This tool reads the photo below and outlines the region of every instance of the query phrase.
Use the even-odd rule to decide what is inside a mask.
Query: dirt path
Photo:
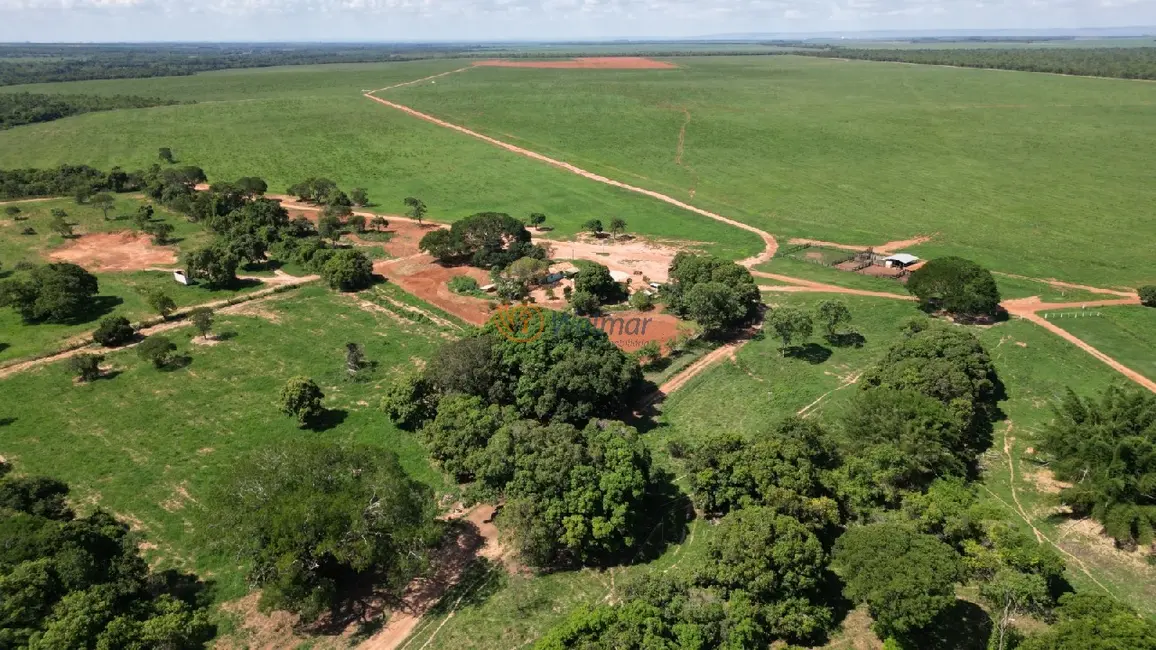
[[[728,358],[733,360],[738,350],[749,341],[749,339],[733,343],[729,343],[705,355],[669,379],[659,387],[658,391],[652,401],[656,401],[659,396],[667,396],[686,385],[689,381],[716,363]]]
[[[1002,304],[1009,314],[1031,321],[1077,346],[1144,388],[1156,393],[1156,382],[1131,369],[1055,324],[1051,321],[1040,316],[1038,311],[1122,305],[1136,305],[1140,303],[1139,298],[1134,296],[1130,298],[1076,303],[1041,303],[1037,297],[1006,301]]]
[[[43,202],[55,200],[61,197],[37,197],[35,198],[16,199],[0,201],[0,206],[14,204],[38,202]]]
[[[871,249],[880,254],[894,254],[897,250],[911,247],[926,243],[932,240],[932,236],[918,236],[910,239],[891,241],[876,245],[859,245],[839,243],[805,238],[793,238],[788,241],[793,245],[807,244],[827,248],[833,248],[856,252]]]
[[[894,293],[855,289],[813,281],[805,280],[783,275],[751,270],[752,276],[787,282],[791,286],[760,286],[760,291],[801,292],[813,292],[842,294],[884,298],[897,300],[912,301],[916,300],[913,296]]]
[[[778,247],[777,242],[770,233],[736,220],[691,205],[655,191],[627,184],[580,168],[576,166],[471,130],[418,111],[412,108],[377,97],[371,93],[364,93],[367,98],[415,117],[481,140],[515,153],[528,157],[586,178],[598,182],[647,196],[714,220],[757,234],[764,242],[765,250],[758,255],[739,262],[745,266],[750,267],[768,261],[772,258]]]
[[[286,286],[294,286],[304,284],[318,280],[320,276],[313,275],[300,277],[284,276],[290,280],[281,280],[274,286],[248,294],[246,300],[230,304],[228,299],[190,306],[174,312],[169,319],[175,319],[186,315],[195,308],[207,307],[224,314],[233,312],[269,298]],[[95,343],[56,354],[20,362],[0,368],[0,380],[20,372],[66,359],[84,353],[90,352],[99,347]],[[138,330],[142,337],[160,333],[191,324],[188,319],[171,320]],[[86,334],[73,340],[73,343],[91,339],[91,334]],[[141,341],[115,348],[117,351],[132,348]],[[265,281],[269,278],[258,278]]]

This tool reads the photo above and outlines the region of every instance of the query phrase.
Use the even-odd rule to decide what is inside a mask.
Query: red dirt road
[[[568,60],[527,61],[515,61],[498,59],[478,61],[472,64],[478,67],[542,68],[555,69],[677,69],[676,65],[643,57],[581,57]]]
[[[406,113],[418,118],[481,140],[515,153],[531,158],[598,182],[647,196],[714,220],[757,234],[764,242],[765,250],[757,256],[739,262],[745,266],[753,266],[770,260],[777,249],[777,242],[771,234],[752,226],[691,205],[655,191],[627,184],[580,168],[576,166],[485,135],[421,112],[407,106],[389,101],[375,96],[371,93],[365,93],[365,97],[389,107]]]

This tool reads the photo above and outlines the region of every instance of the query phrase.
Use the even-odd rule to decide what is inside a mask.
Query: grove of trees
[[[546,259],[546,249],[531,243],[531,235],[521,221],[503,213],[484,212],[475,214],[455,222],[450,228],[433,230],[425,234],[420,242],[420,248],[444,264],[466,264],[487,270],[495,267],[504,268],[520,258],[529,257],[542,260]]]
[[[700,323],[708,336],[717,334],[726,329],[751,320],[758,314],[761,303],[760,293],[749,270],[735,263],[709,255],[680,252],[673,259],[669,273],[670,283],[663,288],[669,311]]]
[[[995,316],[999,311],[1000,295],[994,278],[990,272],[972,261],[957,257],[943,257],[931,260],[911,274],[906,286],[909,292],[918,298],[921,308],[930,311],[942,309],[952,314],[968,317]]]
[[[177,104],[182,102],[174,100],[121,95],[40,94],[23,93],[0,93],[0,130],[27,124],[50,121],[84,113],[108,110],[131,108],[144,108]]]
[[[97,278],[79,266],[69,263],[50,263],[42,265],[36,265],[26,272],[18,272],[13,276],[0,281],[0,307],[11,307],[28,323],[40,322],[61,323],[73,321],[82,317],[93,309],[93,300],[99,290]]]

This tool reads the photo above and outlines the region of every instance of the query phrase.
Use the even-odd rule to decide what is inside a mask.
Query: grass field
[[[379,444],[398,453],[407,472],[439,489],[445,488],[440,474],[429,468],[424,450],[411,435],[397,431],[377,408],[382,384],[427,356],[443,341],[440,328],[359,308],[353,299],[312,285],[249,306],[242,315],[219,315],[214,330],[227,339],[210,346],[193,343],[194,329],[181,327],[169,334],[192,363],[172,371],[156,371],[131,350],[107,356],[115,376],[78,386],[59,362],[0,381],[5,398],[0,416],[0,453],[22,472],[52,475],[71,484],[74,501],[86,508],[101,506],[134,523],[155,549],[148,554],[159,565],[191,569],[218,582],[221,598],[237,597],[246,591],[238,567],[225,559],[208,555],[199,536],[199,500],[207,487],[219,480],[238,454],[266,445],[287,445],[299,440],[320,438]],[[333,428],[321,431],[301,430],[275,407],[276,393],[290,376],[310,375],[324,390]],[[350,340],[363,345],[368,359],[379,364],[368,382],[350,382],[345,377],[344,344]]]
[[[866,245],[923,234],[936,239],[914,251],[924,257],[960,253],[992,268],[1031,276],[1130,286],[1156,278],[1149,261],[1156,253],[1146,207],[1156,199],[1156,187],[1146,181],[1148,153],[1156,142],[1156,84],[1007,72],[776,56],[678,58],[678,70],[629,71],[480,68],[425,84],[396,88],[381,95],[465,126],[621,180],[654,189],[780,234]]]
[[[276,193],[309,176],[328,176],[346,188],[366,186],[378,212],[400,214],[405,196],[419,196],[430,206],[430,218],[449,222],[479,211],[500,211],[525,219],[532,212],[545,212],[559,235],[574,234],[587,219],[623,217],[631,232],[703,242],[714,252],[736,259],[761,251],[759,237],[626,191],[595,183],[420,121],[363,98],[362,91],[461,67],[463,61],[296,67],[222,71],[188,77],[80,82],[3,88],[8,91],[138,94],[201,102],[168,108],[101,112],[0,132],[0,168],[55,165],[66,162],[132,169],[156,163],[158,146],[172,147],[180,163],[202,166],[211,180],[231,180],[244,175],[262,176]]]
[[[1056,319],[1055,323],[1103,352],[1119,360],[1129,367],[1152,379],[1156,379],[1156,309],[1138,306],[1096,308],[1096,311],[1103,316],[1065,319]]]
[[[200,285],[186,286],[175,283],[170,273],[145,271],[125,272],[101,272],[90,269],[98,279],[100,293],[95,309],[79,321],[62,324],[43,323],[27,324],[12,309],[0,308],[0,362],[53,351],[71,338],[92,331],[101,317],[111,314],[121,315],[134,322],[156,315],[147,304],[146,295],[155,290],[163,290],[181,307],[221,300],[261,287],[257,281],[246,281],[231,289],[210,290]],[[129,219],[115,217],[134,214],[142,200],[124,195],[116,195],[116,209],[109,212],[110,220],[105,220],[102,211],[91,205],[78,205],[72,200],[15,203],[28,218],[24,221],[0,220],[0,279],[10,274],[19,262],[42,263],[48,261],[47,254],[71,241],[82,241],[86,234],[136,229]],[[153,218],[173,225],[173,246],[177,253],[204,244],[211,236],[200,226],[189,223],[185,218],[158,207]],[[68,241],[48,228],[51,209],[63,209],[68,214],[67,221],[73,225],[76,238]],[[30,226],[36,231],[36,235],[21,235],[20,230]]]

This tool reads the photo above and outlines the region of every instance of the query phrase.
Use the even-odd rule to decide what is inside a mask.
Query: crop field
[[[230,467],[236,456],[253,448],[315,437],[378,444],[397,452],[408,473],[440,490],[446,489],[441,475],[429,467],[424,450],[411,435],[395,430],[377,409],[382,385],[430,355],[442,338],[439,327],[408,320],[386,311],[367,311],[350,298],[312,285],[252,303],[234,314],[219,314],[214,329],[222,340],[207,346],[190,326],[169,333],[189,364],[171,371],[158,371],[130,350],[108,354],[106,378],[78,386],[60,362],[4,379],[0,430],[6,458],[28,473],[52,475],[71,484],[76,503],[106,508],[135,524],[151,546],[150,559],[161,565],[193,570],[218,582],[221,599],[245,594],[244,580],[233,562],[205,554],[197,498]],[[329,427],[322,431],[301,430],[275,406],[277,392],[289,376],[310,375],[325,392]],[[368,359],[379,364],[366,382],[351,382],[345,377],[344,344],[350,340],[363,345]]]
[[[463,62],[438,62],[297,67],[222,71],[189,77],[99,81],[6,87],[4,91],[134,94],[200,102],[157,109],[111,111],[84,115],[0,132],[0,168],[83,163],[106,169],[117,164],[129,170],[154,164],[159,146],[171,147],[180,163],[201,166],[211,180],[232,180],[249,174],[267,179],[273,193],[313,175],[329,177],[345,188],[367,187],[375,212],[400,214],[405,196],[420,196],[430,208],[430,219],[449,222],[480,211],[499,211],[525,219],[532,212],[544,212],[558,235],[574,234],[586,220],[624,218],[631,233],[699,242],[710,251],[736,260],[762,250],[758,237],[623,190],[593,183],[384,108],[362,97],[363,91],[458,68]]]
[[[235,288],[210,290],[200,285],[186,286],[175,283],[169,272],[120,269],[102,270],[83,260],[77,260],[98,278],[100,290],[95,309],[79,322],[25,324],[13,310],[0,308],[0,362],[52,351],[70,338],[92,331],[101,317],[111,314],[123,316],[134,322],[156,315],[147,304],[146,295],[155,290],[161,290],[174,300],[178,308],[225,299],[260,287],[260,283],[253,280],[241,281]],[[101,210],[90,204],[78,205],[72,200],[62,200],[11,203],[22,209],[22,222],[4,218],[0,225],[0,278],[7,277],[20,262],[43,262],[72,245],[87,244],[86,235],[127,231],[136,229],[129,218],[143,200],[116,194],[116,204],[106,221]],[[183,217],[157,206],[153,219],[173,225],[171,253],[177,260],[181,251],[201,245],[209,239],[209,234],[200,226],[190,223]],[[74,237],[66,239],[48,228],[52,209],[63,209],[67,214],[66,221],[74,226]],[[132,248],[164,255],[166,248],[151,247],[146,242]],[[20,234],[24,228],[33,228],[35,235]],[[100,254],[99,245],[91,252]]]
[[[1094,309],[1101,317],[1058,318],[1055,323],[1108,355],[1120,360],[1131,368],[1152,379],[1156,379],[1156,309],[1141,307],[1111,307]]]
[[[915,249],[924,258],[956,253],[996,269],[1032,276],[1130,287],[1153,278],[1153,226],[1146,213],[1156,191],[1145,179],[1148,153],[1156,142],[1156,84],[1010,72],[776,56],[678,58],[676,70],[553,70],[478,68],[435,81],[384,91],[381,96],[485,134],[755,225],[775,234],[867,245],[919,235],[934,235],[932,242]]]

